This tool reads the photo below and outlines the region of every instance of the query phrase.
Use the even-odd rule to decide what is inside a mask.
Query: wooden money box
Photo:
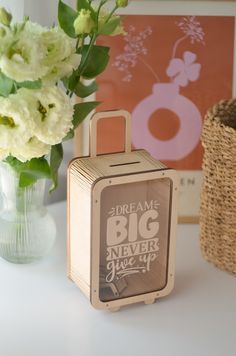
[[[145,150],[137,150],[131,151],[130,132],[130,115],[125,111],[118,111],[96,113],[91,121],[90,130],[90,156],[73,159],[68,168],[68,275],[81,289],[90,300],[92,305],[98,309],[116,310],[125,305],[138,302],[152,303],[158,298],[169,294],[174,284],[175,239],[177,218],[176,207],[178,184],[176,172],[154,159]],[[96,131],[97,121],[101,118],[110,118],[124,116],[126,120],[126,135],[125,152],[101,155],[97,156],[96,151]]]

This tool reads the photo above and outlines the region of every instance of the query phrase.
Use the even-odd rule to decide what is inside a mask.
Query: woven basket
[[[202,143],[204,148],[203,169],[203,181],[201,195],[200,220],[200,243],[203,256],[218,267],[236,275],[236,99],[221,101],[207,112],[204,123],[202,137]]]

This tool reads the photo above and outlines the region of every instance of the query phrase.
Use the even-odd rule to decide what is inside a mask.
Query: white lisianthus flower
[[[17,94],[11,95],[7,98],[0,97],[0,144],[2,149],[7,149],[18,146],[22,145],[28,141],[32,136],[32,133],[35,129],[35,124],[31,117],[31,113],[28,108],[28,104]]]
[[[31,90],[23,88],[18,91],[20,96],[30,103],[31,116],[35,123],[34,136],[46,144],[52,145],[59,144],[73,126],[72,122],[73,116],[73,107],[68,96],[64,92],[63,90],[55,86],[52,87],[47,87],[37,90]]]
[[[44,33],[48,31],[48,28],[46,27],[44,27],[37,23],[32,22],[28,20],[25,24],[24,28],[24,32],[25,31],[30,34],[36,36],[40,36]]]
[[[34,81],[42,77],[46,74],[48,70],[47,66],[43,63],[43,59],[46,53],[46,49],[41,40],[41,34],[45,30],[40,26],[32,23],[28,21],[25,25],[23,30],[16,33],[12,32],[9,36],[11,37],[8,41],[10,40],[10,45],[4,47],[6,48],[5,52],[1,54],[0,61],[0,68],[5,75],[14,80],[18,82],[29,81]]]
[[[0,161],[2,161],[9,156],[10,153],[8,149],[4,149],[0,148]]]
[[[0,56],[6,52],[9,51],[10,47],[12,43],[13,39],[11,32],[9,29],[10,28],[4,27],[6,28],[1,27],[0,30],[1,30],[0,45]]]
[[[25,162],[33,158],[38,158],[46,155],[50,153],[51,146],[44,143],[40,141],[35,137],[32,137],[28,142],[21,146],[16,147],[11,149],[11,155],[13,156],[22,162]],[[1,150],[0,153],[1,155]]]
[[[2,40],[6,35],[6,30],[2,27],[0,27],[0,39]]]
[[[43,63],[48,67],[48,72],[43,78],[44,84],[52,84],[56,82],[60,79],[64,77],[70,76],[73,70],[77,68],[81,60],[81,56],[75,53],[75,46],[74,41],[67,36],[60,28],[56,27],[47,31],[42,34],[42,41],[47,50]]]
[[[46,55],[44,59],[44,63],[49,67],[53,66],[59,62],[65,60],[75,53],[75,48],[74,41],[65,34],[64,31],[57,27],[55,27],[51,29],[42,33],[42,39],[43,43],[47,50],[47,51]]]
[[[54,65],[50,70],[46,76],[42,78],[43,83],[45,86],[49,86],[54,84],[60,79],[68,77],[72,74],[73,69],[76,69],[79,65],[81,58],[81,56],[77,54],[72,54],[69,58]]]

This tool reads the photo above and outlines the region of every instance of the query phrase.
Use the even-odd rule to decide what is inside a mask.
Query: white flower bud
[[[116,3],[117,7],[126,7],[128,4],[128,0],[116,0]]]
[[[12,15],[5,10],[5,8],[1,7],[0,8],[0,23],[1,23],[6,26],[9,26],[11,22],[12,18]]]
[[[75,33],[78,35],[84,34],[87,33],[87,34],[91,33],[94,27],[94,22],[92,18],[91,19],[91,14],[90,10],[82,9],[81,10],[78,16],[75,20],[73,26],[74,24]]]
[[[6,33],[6,30],[2,27],[0,27],[0,38],[1,38],[5,37]]]

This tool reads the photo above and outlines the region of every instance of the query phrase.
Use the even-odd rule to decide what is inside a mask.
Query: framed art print
[[[98,79],[99,89],[95,99],[102,102],[98,110],[110,110],[116,108],[121,108],[130,111],[132,116],[132,144],[134,149],[144,148],[155,158],[161,161],[166,165],[179,171],[180,179],[179,216],[181,222],[197,222],[200,197],[202,156],[203,152],[200,140],[203,121],[206,110],[220,100],[232,97],[235,92],[234,72],[235,52],[235,20],[236,6],[235,2],[219,1],[140,1],[131,1],[128,7],[122,10],[124,17],[125,36],[105,37],[99,40],[99,44],[110,47],[110,61],[106,70]],[[98,125],[98,152],[115,151],[123,143],[116,137],[122,137],[123,124],[121,120],[112,121],[104,119]]]

